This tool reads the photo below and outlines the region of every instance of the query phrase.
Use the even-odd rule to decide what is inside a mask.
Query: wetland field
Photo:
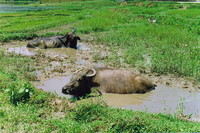
[[[200,3],[192,3],[133,1],[131,2],[116,2],[107,0],[59,1],[44,0],[39,2],[13,3],[0,2],[0,132],[114,132],[200,132],[200,51]],[[106,94],[100,97],[94,91],[89,97],[77,101],[69,95],[65,95],[61,93],[61,88],[67,83],[74,72],[80,69],[92,68],[90,67],[110,67],[110,68],[131,70],[139,72],[157,85],[156,89],[145,94]],[[76,33],[81,39],[78,43],[78,49],[65,48],[41,49],[27,48],[26,46],[29,41],[39,37],[49,37],[57,35],[64,35],[70,31],[70,27],[77,27]]]

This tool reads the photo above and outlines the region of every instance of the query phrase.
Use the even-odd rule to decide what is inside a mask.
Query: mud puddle
[[[174,88],[164,85],[158,85],[155,90],[145,94],[106,94],[105,97],[106,102],[109,106],[116,107],[120,107],[125,109],[141,111],[145,111],[155,113],[175,114],[178,113],[184,115],[190,116],[191,114],[191,120],[195,120],[200,122],[200,119],[196,119],[200,117],[200,102],[199,104],[200,96],[200,91],[198,90],[191,92],[190,93],[187,89],[181,88]]]
[[[92,55],[95,55],[97,52],[105,57],[107,56],[101,53],[106,53],[105,50],[101,49],[94,48],[94,45],[89,45],[86,43],[79,43],[78,50],[67,48],[41,49],[26,48],[25,44],[28,42],[17,42],[17,45],[14,44],[5,46],[8,52],[12,52],[23,55],[27,55],[37,59],[36,65],[37,69],[36,73],[38,78],[38,82],[33,83],[37,88],[46,91],[55,93],[60,96],[63,96],[68,98],[71,96],[62,94],[61,90],[64,85],[69,82],[72,73],[81,68],[99,67],[103,67],[105,65],[103,63],[94,61]],[[114,107],[118,107],[132,110],[145,111],[155,113],[168,113],[173,114],[178,111],[184,115],[192,115],[191,120],[200,121],[200,93],[199,89],[195,89],[189,84],[184,82],[182,83],[173,79],[167,80],[164,78],[157,77],[153,77],[153,81],[160,83],[155,90],[145,94],[104,94],[105,101],[109,106]],[[173,86],[174,81],[176,84],[176,86],[172,87],[167,86],[163,84],[169,84]]]
[[[62,87],[68,82],[70,78],[72,73],[81,68],[87,68],[104,66],[104,64],[102,63],[95,63],[92,58],[92,53],[90,47],[87,46],[87,44],[81,42],[80,41],[78,47],[77,45],[77,50],[69,48],[59,48],[45,49],[41,49],[27,48],[26,46],[28,42],[26,41],[22,42],[20,41],[16,41],[18,42],[13,42],[9,44],[3,45],[2,45],[5,50],[10,53],[13,53],[21,55],[29,56],[37,60],[35,63],[36,69],[37,81],[32,82],[36,87],[36,88],[44,90],[44,91],[53,92],[59,95],[60,96],[71,97],[68,95],[63,95],[61,92]]]
[[[152,91],[145,94],[114,94],[108,93],[103,96],[106,103],[111,107],[117,108],[119,107],[125,109],[137,111],[142,111],[154,113],[175,114],[182,115],[180,116],[190,120],[200,122],[200,92],[199,90],[195,90],[190,92],[188,89],[180,88],[174,88],[164,85],[158,85],[155,90]],[[72,97],[69,95],[65,95],[61,93],[61,89],[65,84],[69,82],[71,76],[70,74],[67,76],[62,76],[54,77],[48,80],[42,82],[42,85],[37,85],[37,88],[43,89],[44,91],[48,91],[53,92],[60,96],[63,96],[68,98]]]
[[[59,96],[61,96],[69,98],[72,96],[68,95],[63,95],[65,94],[61,93],[61,89],[68,81],[69,83],[70,77],[71,76],[61,76],[59,77],[54,77],[48,80],[40,82],[41,83],[37,84],[37,88],[40,89],[41,89],[47,92],[51,92],[55,93]]]

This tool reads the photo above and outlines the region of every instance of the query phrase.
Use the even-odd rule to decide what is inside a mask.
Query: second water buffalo
[[[131,71],[123,70],[117,70],[105,68],[99,68],[97,69],[91,69],[85,72],[82,72],[74,74],[71,79],[69,83],[65,85],[62,89],[62,93],[77,96],[84,96],[91,93],[91,89],[94,87],[98,87],[98,91],[101,93],[115,93],[122,94],[141,93],[145,93],[155,88],[155,85],[150,81],[144,77],[137,73]]]
[[[80,37],[75,34],[76,28],[71,28],[74,30],[69,32],[64,36],[60,36],[48,37],[44,37],[38,38],[29,42],[27,45],[27,47],[32,48],[42,48],[40,49],[53,48],[68,47],[72,48],[77,49],[77,40],[80,40]]]

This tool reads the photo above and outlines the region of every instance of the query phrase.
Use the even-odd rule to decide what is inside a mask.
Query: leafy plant
[[[10,98],[10,102],[16,105],[22,102],[24,103],[27,102],[34,93],[34,88],[29,82],[25,82],[24,81],[20,82],[17,82],[16,84],[16,82],[10,85],[8,89],[5,91],[8,92]]]

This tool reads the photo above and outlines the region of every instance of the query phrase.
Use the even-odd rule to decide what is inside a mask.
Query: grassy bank
[[[138,112],[119,109],[112,109],[107,106],[100,97],[93,99],[87,99],[74,102],[69,101],[65,98],[62,98],[52,94],[35,89],[29,82],[31,80],[35,80],[33,70],[34,72],[34,60],[30,58],[11,54],[4,54],[1,50],[0,55],[0,89],[0,132],[38,132],[42,133],[49,132],[200,132],[200,124],[198,123],[185,121],[177,119],[176,115],[150,114],[143,112]]]
[[[148,69],[154,72],[165,74],[169,73],[192,77],[199,80],[200,74],[199,60],[200,60],[199,52],[200,36],[200,23],[200,6],[196,4],[180,4],[172,2],[130,2],[120,6],[120,2],[104,1],[82,1],[78,2],[69,2],[63,3],[63,2],[51,4],[47,3],[41,6],[50,6],[50,9],[38,12],[11,13],[1,14],[0,19],[1,28],[0,35],[0,41],[3,42],[12,40],[31,39],[37,36],[50,36],[56,34],[64,34],[68,31],[65,29],[60,29],[59,26],[66,25],[77,27],[79,34],[95,34],[95,40],[105,44],[105,47],[110,47],[113,53],[107,60],[109,62],[116,65],[120,65],[119,56],[121,56],[125,62],[134,67],[138,67],[140,69]],[[41,34],[40,31],[47,29],[58,29],[60,30],[56,32],[50,30]],[[119,55],[118,49],[119,49],[124,53]],[[152,20],[156,20],[155,24]]]
[[[120,3],[109,1],[81,1],[83,2],[47,3],[39,6],[50,6],[52,8],[37,12],[4,13],[0,14],[0,42],[4,42],[12,40],[16,40],[31,39],[38,36],[51,36],[57,34],[65,34],[67,30],[60,28],[64,25],[78,27],[77,34],[84,35],[95,35],[95,42],[103,43],[106,47],[110,47],[113,54],[106,59],[116,65],[120,65],[119,57],[123,58],[126,63],[144,69],[150,69],[154,72],[165,73],[174,73],[186,76],[190,76],[196,79],[200,78],[199,69],[199,54],[197,53],[199,49],[199,12],[200,14],[199,6],[191,4],[162,3],[158,2],[154,3],[148,2],[131,2],[126,5],[120,6]],[[178,119],[178,115],[151,114],[120,109],[114,109],[110,108],[99,98],[81,100],[77,102],[72,102],[66,99],[35,89],[30,82],[36,78],[34,72],[35,70],[34,65],[35,59],[12,54],[5,54],[0,50],[0,131],[3,132],[200,132],[200,123],[190,122]],[[149,22],[148,18],[157,19],[156,23]],[[58,32],[53,32],[58,29]]]

